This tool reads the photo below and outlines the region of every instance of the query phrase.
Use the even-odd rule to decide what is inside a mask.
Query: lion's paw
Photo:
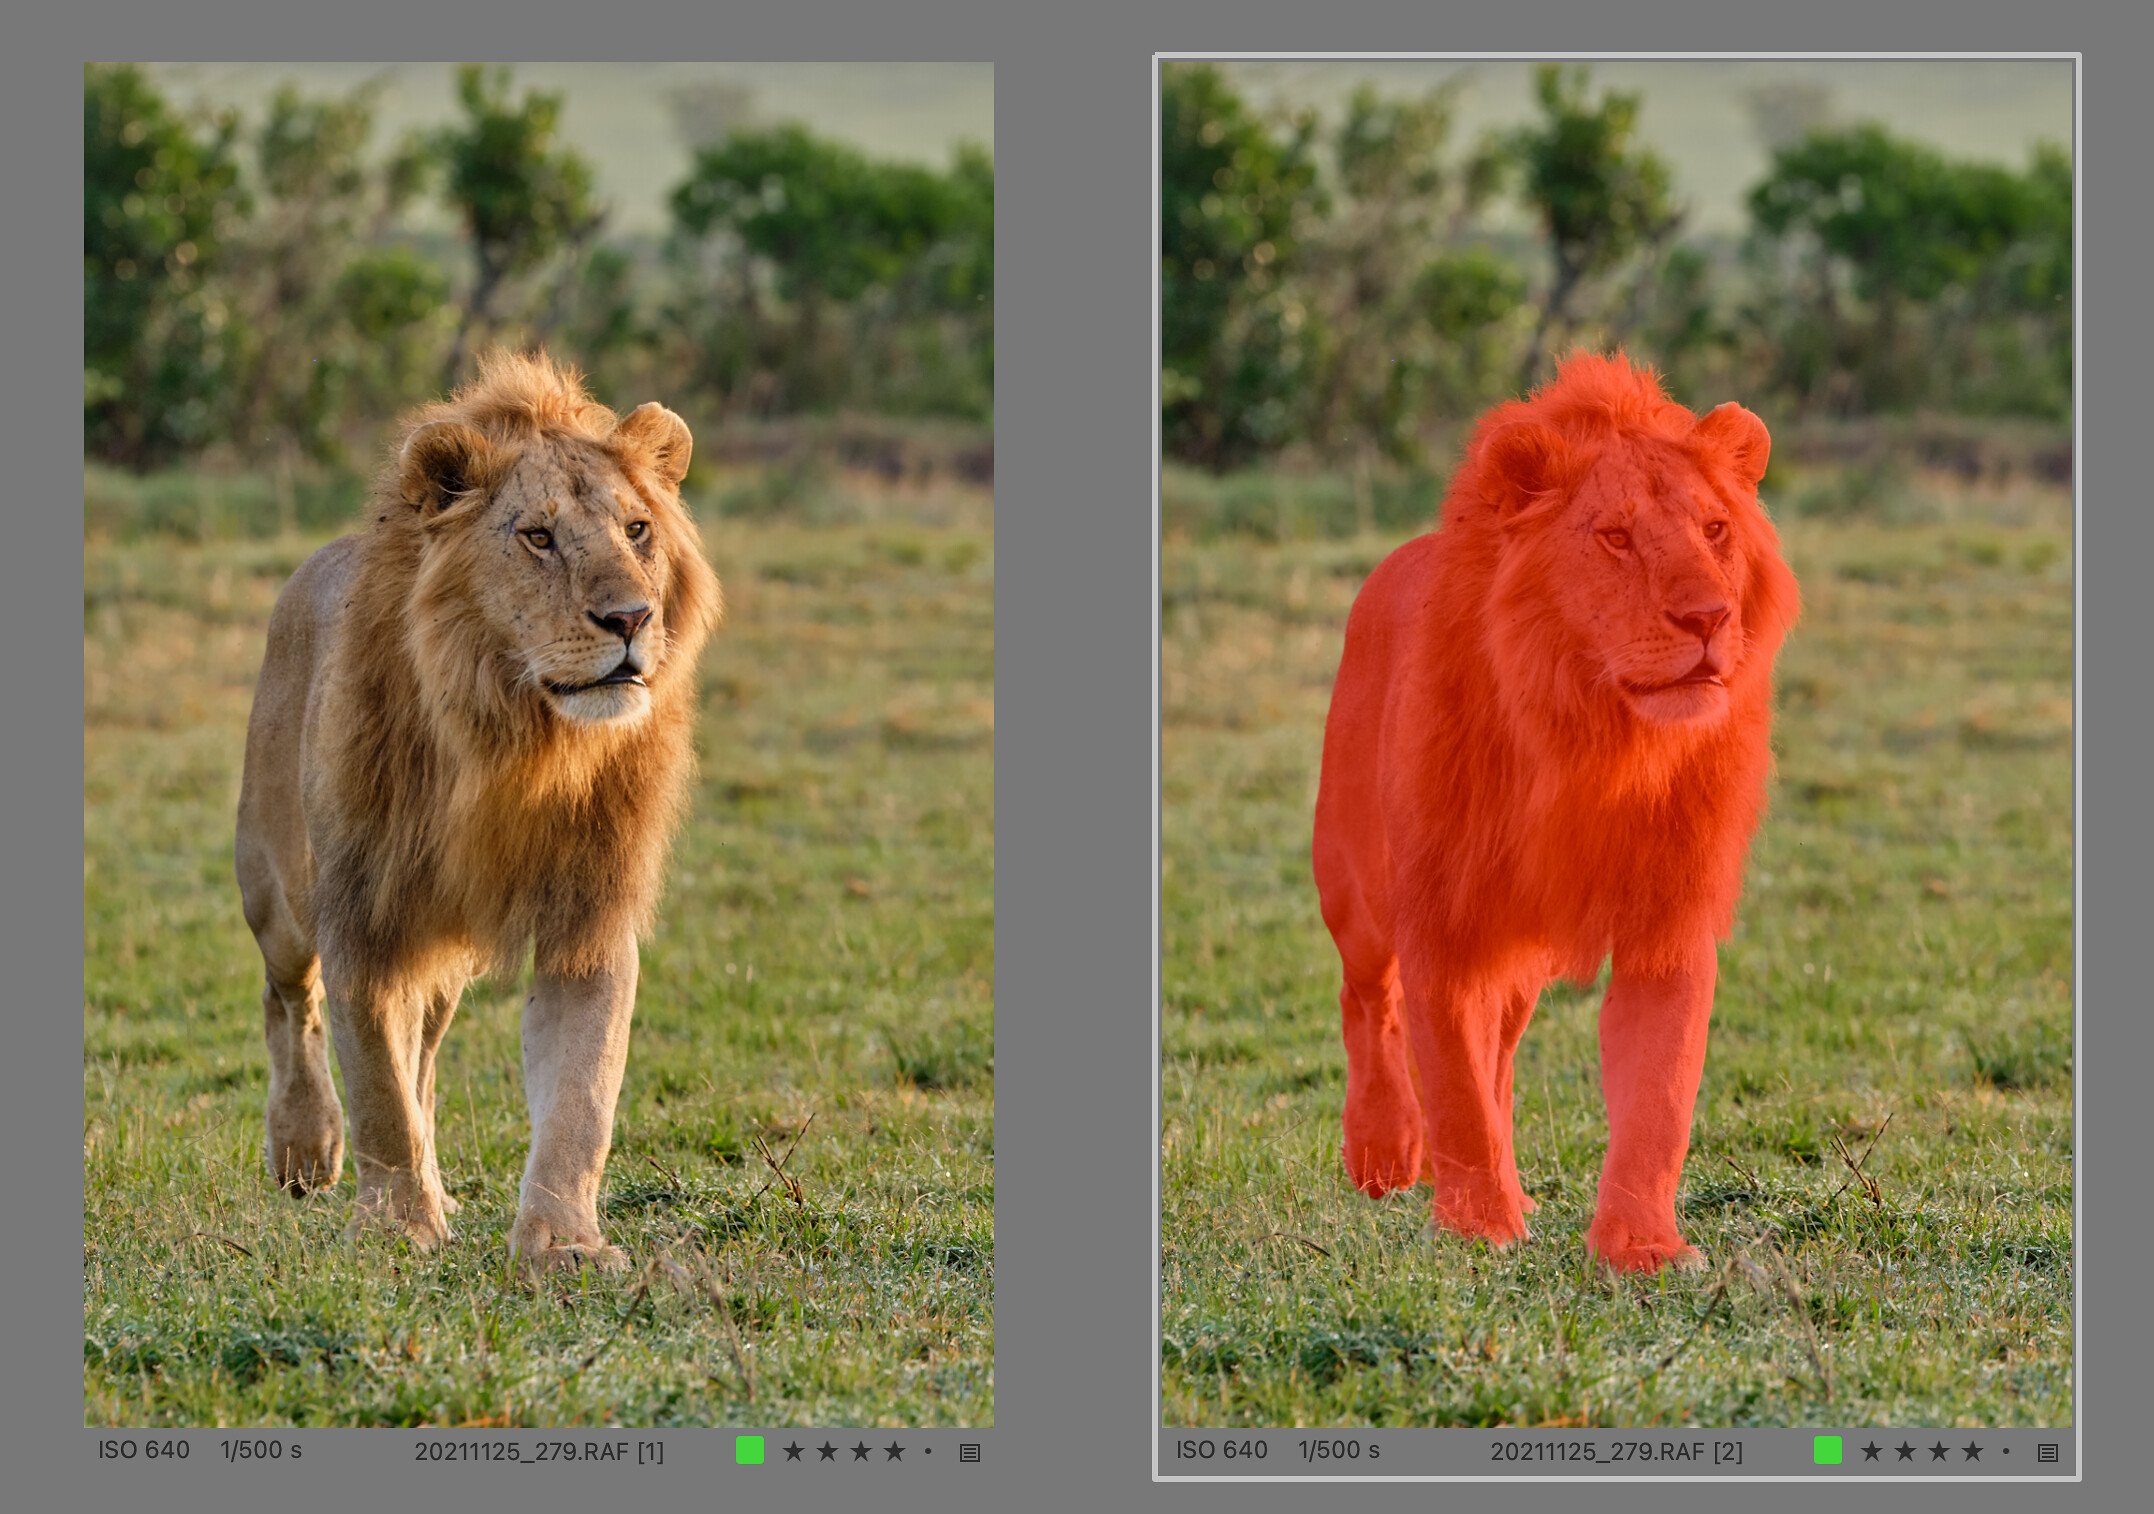
[[[428,1251],[447,1241],[452,1234],[438,1206],[419,1201],[400,1202],[385,1194],[378,1193],[362,1199],[346,1229],[346,1240],[355,1242],[368,1233],[404,1238],[416,1251]]]
[[[1708,1265],[1702,1252],[1687,1244],[1653,1244],[1633,1246],[1606,1252],[1595,1250],[1594,1255],[1601,1264],[1620,1273],[1653,1274],[1665,1269],[1680,1271],[1695,1271],[1703,1269]]]
[[[1692,1271],[1704,1269],[1707,1263],[1703,1253],[1677,1236],[1645,1238],[1595,1225],[1587,1231],[1588,1250],[1602,1265],[1620,1273],[1653,1274],[1665,1269]]]
[[[1423,1233],[1433,1242],[1441,1242],[1448,1238],[1456,1240],[1479,1241],[1499,1251],[1531,1239],[1531,1229],[1521,1223],[1514,1231],[1498,1227],[1470,1228],[1453,1223],[1433,1214]]]
[[[630,1264],[625,1252],[603,1240],[594,1216],[550,1219],[542,1212],[521,1214],[510,1231],[510,1249],[518,1267],[529,1275],[568,1269],[612,1273],[626,1270]]]
[[[612,1244],[562,1243],[518,1251],[516,1260],[528,1273],[541,1274],[562,1270],[590,1270],[602,1273],[619,1273],[627,1270],[630,1265],[627,1253]]]
[[[1485,1241],[1499,1248],[1531,1238],[1519,1207],[1508,1193],[1453,1189],[1438,1191],[1432,1206],[1432,1227],[1437,1231]]]
[[[272,1109],[268,1117],[264,1151],[269,1171],[280,1188],[295,1197],[335,1186],[340,1174],[344,1145],[341,1111],[332,1107],[328,1110],[285,1111]]]
[[[1355,1187],[1373,1199],[1415,1185],[1422,1176],[1422,1142],[1418,1130],[1399,1131],[1396,1127],[1369,1132],[1349,1126],[1342,1148],[1343,1161]]]

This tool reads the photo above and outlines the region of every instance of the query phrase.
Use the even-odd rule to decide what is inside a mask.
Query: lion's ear
[[[1483,442],[1481,452],[1485,493],[1490,502],[1506,517],[1527,508],[1560,486],[1569,451],[1561,434],[1535,421],[1519,421],[1497,428]]]
[[[640,453],[668,483],[677,487],[686,475],[692,452],[692,436],[685,422],[668,408],[654,401],[644,403],[619,420],[614,431],[615,439]]]
[[[417,510],[438,514],[452,507],[463,498],[484,490],[494,480],[499,460],[494,446],[474,428],[461,422],[444,420],[427,423],[415,429],[404,443],[399,462],[399,487],[402,498]]]
[[[1770,455],[1770,437],[1765,425],[1756,415],[1732,400],[1718,406],[1696,422],[1693,435],[1715,455],[1725,460],[1747,487],[1755,490],[1765,474]]]

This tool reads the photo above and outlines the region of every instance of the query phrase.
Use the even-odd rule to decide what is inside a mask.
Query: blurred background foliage
[[[852,452],[885,450],[896,429],[875,418],[919,419],[981,471],[992,407],[993,168],[986,150],[962,146],[942,169],[878,158],[798,125],[676,111],[677,125],[696,134],[693,168],[671,194],[663,233],[618,232],[595,167],[562,133],[563,93],[522,87],[507,67],[459,68],[453,120],[379,141],[378,85],[313,97],[287,85],[257,109],[180,107],[136,64],[90,64],[85,71],[85,452],[94,464],[141,473],[178,467],[273,479],[284,506],[365,470],[390,418],[464,376],[484,344],[544,345],[588,371],[595,393],[621,404],[661,395],[698,427],[823,424],[846,431]]]
[[[1751,116],[1773,144],[1767,168],[1745,197],[1741,233],[1699,230],[1669,162],[1640,136],[1644,91],[1601,88],[1585,65],[1543,65],[1533,76],[1529,119],[1463,140],[1457,77],[1420,93],[1386,93],[1365,82],[1329,110],[1287,100],[1258,105],[1228,69],[1168,62],[1161,77],[1162,428],[1168,461],[1216,473],[1278,467],[1345,479],[1358,527],[1368,529],[1384,495],[1409,486],[1485,406],[1542,382],[1569,347],[1623,348],[1660,368],[1676,396],[1696,405],[1738,396],[1799,445],[1839,452],[1884,433],[1898,450],[1994,453],[1996,436],[2035,440],[2029,466],[2068,469],[2072,357],[2072,169],[2062,146],[2039,145],[2022,168],[1958,158],[1870,122],[1840,122],[1824,100],[1760,91]]]

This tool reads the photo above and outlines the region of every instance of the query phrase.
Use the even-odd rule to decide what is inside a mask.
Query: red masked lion
[[[1354,1183],[1372,1196],[1428,1180],[1439,1226],[1501,1245],[1527,1236],[1512,1139],[1512,1058],[1543,986],[1556,975],[1589,982],[1612,953],[1614,970],[1600,1016],[1602,1078],[1611,1132],[1587,1245],[1606,1264],[1637,1272],[1700,1262],[1678,1231],[1674,1204],[1705,1054],[1719,940],[1730,931],[1748,844],[1765,804],[1773,659],[1798,610],[1798,589],[1756,493],[1770,450],[1764,424],[1733,402],[1698,417],[1666,397],[1653,373],[1617,356],[1576,355],[1531,399],[1498,406],[1479,422],[1434,532],[1404,544],[1374,570],[1353,605],[1327,723],[1312,854],[1323,914],[1343,961],[1343,1033],[1349,1060],[1342,1155]]]

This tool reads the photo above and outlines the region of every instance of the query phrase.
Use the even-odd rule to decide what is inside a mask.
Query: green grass
[[[1519,1054],[1516,1098],[1520,1173],[1540,1205],[1530,1242],[1505,1252],[1428,1234],[1425,1188],[1373,1203],[1350,1188],[1337,1157],[1345,1065],[1337,1024],[1337,961],[1319,915],[1306,860],[1323,720],[1347,608],[1364,575],[1406,531],[1282,545],[1233,528],[1170,535],[1163,555],[1163,1412],[1168,1425],[2062,1425],[2071,1422],[2071,573],[2068,501],[2053,493],[2039,505],[1939,495],[1897,523],[1790,512],[1782,533],[1805,592],[1806,614],[1781,659],[1777,781],[1722,974],[1680,1215],[1709,1269],[1640,1282],[1599,1275],[1583,1249],[1605,1137],[1595,1036],[1598,993],[1557,986],[1545,995]]]
[[[993,1415],[993,560],[989,505],[979,494],[958,509],[893,502],[827,528],[701,512],[731,611],[703,661],[702,777],[655,940],[645,949],[633,1047],[602,1204],[610,1235],[638,1265],[627,1277],[523,1281],[509,1270],[506,1243],[527,1136],[516,1039],[520,982],[481,980],[445,1043],[438,1092],[444,1178],[463,1208],[446,1249],[423,1257],[383,1239],[344,1243],[352,1185],[297,1203],[271,1188],[259,1154],[266,1070],[259,1020],[259,960],[241,917],[228,859],[245,718],[272,596],[320,535],[189,542],[109,525],[88,540],[85,589],[85,1419],[96,1425],[990,1424]]]

